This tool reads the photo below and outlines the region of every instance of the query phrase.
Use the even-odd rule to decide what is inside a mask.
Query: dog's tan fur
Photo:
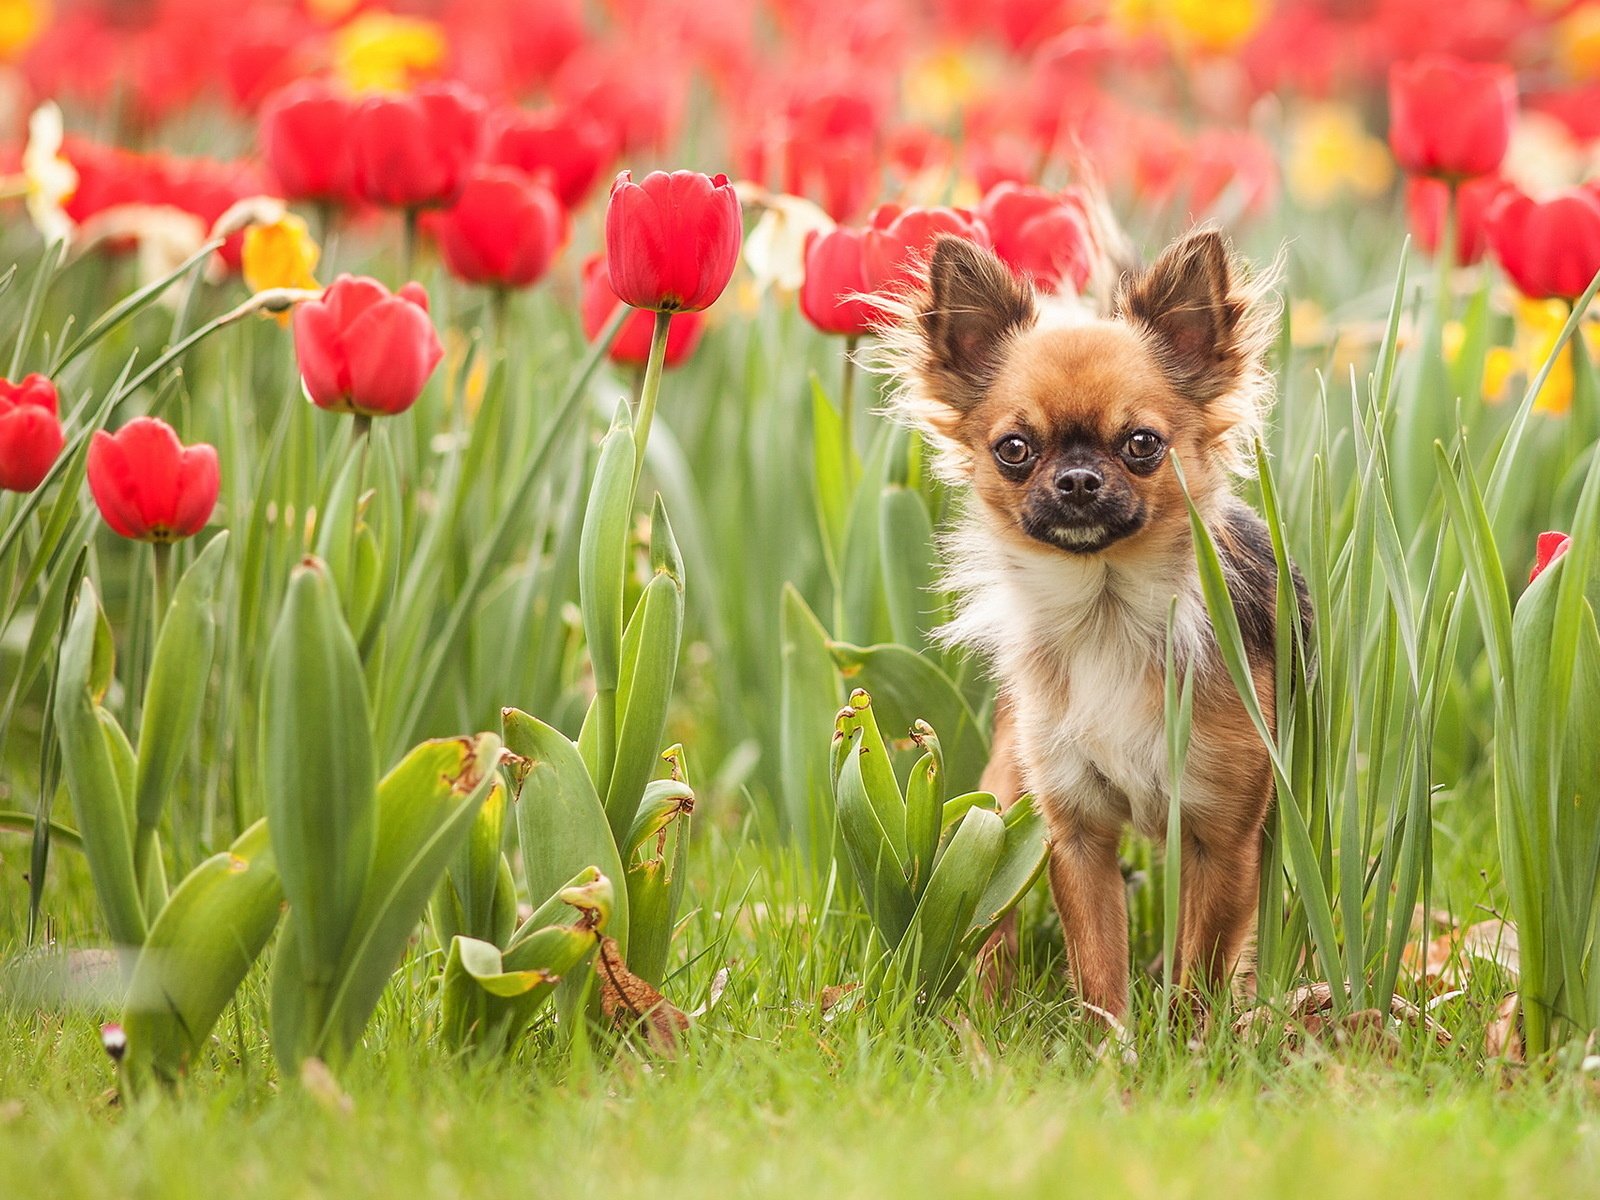
[[[1165,652],[1170,611],[1179,659],[1195,680],[1193,736],[1181,789],[1181,978],[1215,989],[1232,977],[1251,934],[1259,878],[1261,834],[1274,794],[1269,759],[1219,658],[1196,572],[1187,504],[1169,456],[1180,459],[1191,497],[1223,554],[1264,712],[1274,712],[1272,653],[1276,578],[1261,522],[1230,491],[1262,420],[1271,381],[1263,362],[1275,316],[1266,284],[1249,281],[1220,235],[1202,230],[1179,240],[1148,270],[1125,276],[1109,313],[1055,316],[989,252],[951,238],[935,246],[925,292],[909,297],[891,341],[898,415],[929,439],[942,477],[966,488],[966,512],[945,543],[948,582],[959,601],[944,637],[984,654],[1001,685],[993,754],[983,785],[1008,802],[1025,789],[1036,793],[1050,828],[1052,892],[1066,932],[1069,967],[1084,1000],[1120,1019],[1128,1005],[1128,928],[1117,846],[1125,826],[1163,837],[1170,793],[1164,723]],[[1093,463],[1095,494],[1072,509],[1067,475],[1079,462]],[[1157,466],[1134,456],[1132,437],[1149,431],[1165,446]],[[1014,437],[1035,454],[1035,466],[1003,463],[1001,445]]]

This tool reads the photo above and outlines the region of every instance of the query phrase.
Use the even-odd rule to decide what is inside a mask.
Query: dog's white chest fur
[[[1100,555],[1075,556],[1041,546],[1037,551],[1002,543],[970,520],[951,540],[949,582],[960,598],[957,616],[943,632],[944,638],[982,651],[1013,697],[1025,784],[1055,815],[1104,829],[1130,822],[1146,834],[1158,835],[1165,829],[1169,788],[1163,685],[1168,616],[1174,594],[1179,597],[1175,632],[1185,659],[1197,648],[1206,628],[1203,604],[1189,575],[1155,567],[1118,569]],[[1185,788],[1186,805],[1201,798]]]

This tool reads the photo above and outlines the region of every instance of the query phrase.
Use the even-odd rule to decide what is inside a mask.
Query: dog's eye
[[[1134,432],[1125,443],[1124,452],[1131,459],[1147,461],[1160,453],[1164,444],[1161,436],[1150,430],[1141,429]]]
[[[1001,439],[995,445],[993,451],[996,458],[1002,465],[1013,468],[1019,468],[1028,465],[1035,456],[1033,448],[1025,439],[1014,434]]]

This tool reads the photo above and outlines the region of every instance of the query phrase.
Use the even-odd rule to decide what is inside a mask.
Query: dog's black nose
[[[1087,467],[1074,467],[1063,470],[1056,476],[1055,485],[1061,497],[1066,500],[1078,504],[1089,504],[1103,484],[1103,478],[1098,471]]]

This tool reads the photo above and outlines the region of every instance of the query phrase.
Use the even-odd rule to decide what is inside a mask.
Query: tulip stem
[[[1437,243],[1438,293],[1437,301],[1441,328],[1451,317],[1453,308],[1451,290],[1451,278],[1455,267],[1457,232],[1459,217],[1459,184],[1453,179],[1446,182],[1447,194]]]
[[[403,223],[402,262],[404,279],[414,279],[420,213],[416,207],[404,209]]]
[[[504,287],[496,287],[490,293],[490,305],[495,349],[498,355],[504,356],[509,342],[509,322],[511,293],[509,289]]]
[[[369,441],[373,418],[369,415],[357,412],[353,414],[352,433],[352,450],[362,447]]]
[[[636,447],[636,459],[634,475],[635,490],[642,473],[648,441],[656,407],[664,361],[668,334],[672,313],[668,311],[660,311],[655,314],[655,319],[650,350],[635,417],[634,435]]]

